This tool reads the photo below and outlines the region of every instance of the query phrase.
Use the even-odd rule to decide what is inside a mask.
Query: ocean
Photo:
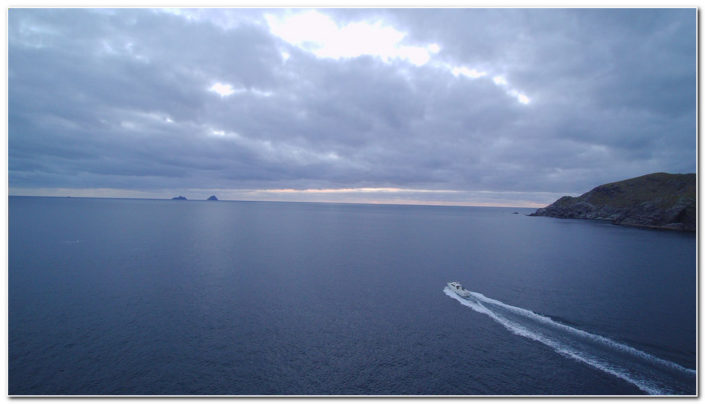
[[[346,204],[20,197],[9,197],[9,395],[663,395],[696,395],[696,311],[697,289],[696,239],[695,234],[622,227],[600,222],[526,216],[534,209]],[[463,300],[445,288],[448,281],[460,281],[473,295]]]

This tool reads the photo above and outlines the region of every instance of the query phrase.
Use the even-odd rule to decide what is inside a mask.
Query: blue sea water
[[[9,395],[583,395],[696,394],[696,237],[692,234],[621,227],[597,222],[526,216],[532,209],[296,203],[9,197]],[[474,294],[462,300],[445,289],[447,281],[459,281]]]

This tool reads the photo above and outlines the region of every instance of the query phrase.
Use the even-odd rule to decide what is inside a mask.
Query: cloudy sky
[[[8,14],[9,194],[169,198],[178,194],[199,200],[215,193],[220,199],[412,203],[511,206],[543,206],[565,194],[578,195],[600,184],[659,171],[683,173],[696,171],[696,10],[686,9],[10,9]]]

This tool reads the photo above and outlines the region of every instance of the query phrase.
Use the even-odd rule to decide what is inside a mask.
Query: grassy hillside
[[[696,174],[680,174],[654,173],[622,181],[602,185],[578,197],[594,205],[608,205],[621,208],[634,206],[639,203],[650,201],[657,203],[659,207],[666,208],[676,203],[679,198],[686,197],[696,198]]]

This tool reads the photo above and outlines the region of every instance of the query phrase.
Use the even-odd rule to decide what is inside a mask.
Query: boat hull
[[[460,285],[454,282],[449,282],[448,285],[449,289],[458,295],[464,298],[466,298],[470,296],[470,291],[469,291],[465,289]]]

